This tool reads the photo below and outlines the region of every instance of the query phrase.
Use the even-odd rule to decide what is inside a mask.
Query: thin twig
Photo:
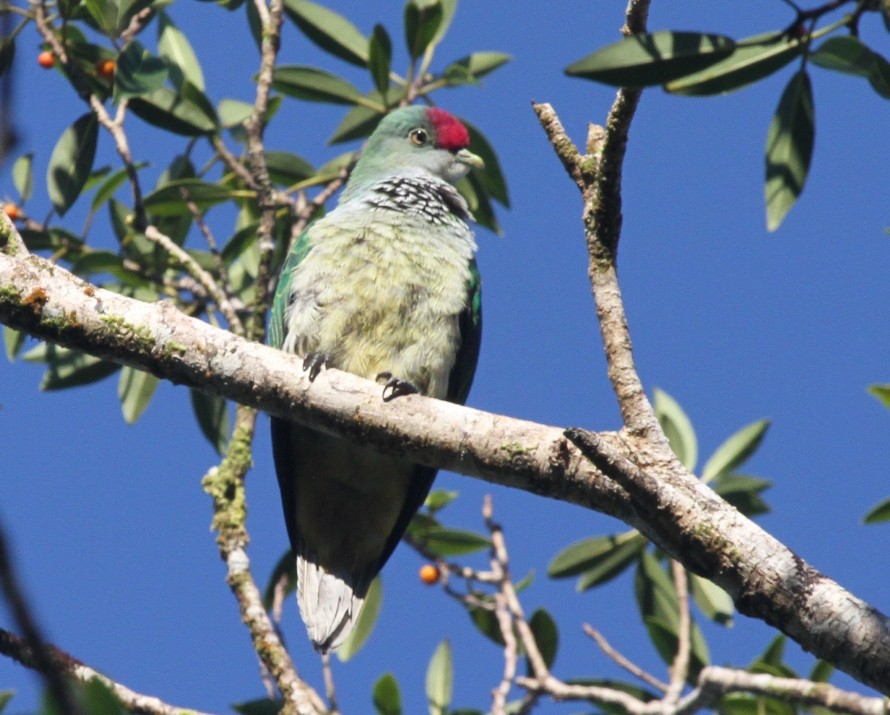
[[[244,335],[244,327],[237,313],[230,302],[227,296],[209,273],[202,268],[190,254],[151,224],[146,227],[144,234],[147,239],[159,245],[173,258],[182,265],[189,274],[202,285],[229,323],[230,330],[240,335]]]
[[[63,651],[49,644],[44,644],[43,647],[52,662],[52,667],[79,682],[85,683],[91,680],[98,680],[111,690],[125,707],[132,712],[146,713],[150,715],[181,715],[185,713],[192,715],[208,715],[195,709],[171,705],[155,697],[138,693],[111,679]],[[43,672],[33,649],[25,640],[5,630],[0,629],[0,653],[12,658],[25,667]],[[63,710],[66,714],[72,711]]]
[[[222,462],[207,473],[202,481],[203,490],[213,499],[214,508],[213,527],[217,532],[217,544],[227,569],[227,581],[239,605],[241,616],[252,637],[254,649],[265,667],[274,679],[285,701],[284,713],[310,714],[327,712],[323,701],[315,691],[301,679],[264,606],[260,592],[252,575],[246,549],[248,539],[245,524],[244,478],[251,466],[251,447],[256,425],[256,410],[239,405],[236,409],[235,420],[231,439]]]
[[[698,710],[711,707],[723,694],[741,692],[774,698],[806,707],[820,706],[837,713],[849,713],[853,715],[888,715],[890,711],[890,698],[865,696],[861,694],[843,690],[827,683],[815,683],[809,680],[780,677],[715,666],[707,666],[701,672],[698,679],[698,687],[679,702],[672,715],[690,715]]]
[[[583,624],[582,628],[586,634],[592,638],[607,657],[614,661],[617,665],[625,670],[632,675],[643,681],[662,692],[666,692],[669,686],[631,661],[613,647],[601,633],[588,624]]]
[[[274,253],[275,203],[273,199],[273,188],[265,158],[264,137],[273,72],[280,45],[280,33],[283,16],[283,0],[270,0],[268,8],[262,0],[254,0],[262,23],[261,63],[257,78],[257,85],[253,112],[245,123],[251,174],[256,187],[257,197],[261,213],[258,231],[258,242],[260,253],[256,282],[256,294],[253,306],[253,313],[248,337],[257,340],[261,340],[265,332],[265,321],[268,304],[272,257]]]
[[[670,685],[664,696],[665,701],[672,704],[678,702],[689,674],[689,670],[691,650],[691,619],[688,586],[688,576],[685,568],[677,561],[671,558],[670,562],[674,585],[677,594],[678,606],[678,641],[677,650],[670,668]]]
[[[340,710],[337,705],[336,687],[332,671],[329,652],[324,652],[321,657],[326,696],[328,700],[328,711],[331,713],[336,713]]]

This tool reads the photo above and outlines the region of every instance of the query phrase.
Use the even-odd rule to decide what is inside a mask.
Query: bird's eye
[[[409,134],[409,139],[415,146],[423,146],[428,142],[429,136],[427,131],[422,128],[414,128]]]

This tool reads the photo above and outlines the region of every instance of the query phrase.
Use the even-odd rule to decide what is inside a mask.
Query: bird
[[[471,211],[454,185],[472,170],[485,168],[483,160],[469,150],[470,138],[466,125],[442,108],[416,105],[395,109],[382,119],[365,144],[334,209],[310,225],[296,241],[285,260],[275,292],[269,326],[269,342],[273,347],[304,357],[303,368],[313,382],[322,369],[334,368],[383,383],[382,400],[413,393],[464,404],[473,379],[481,346],[481,289]],[[272,449],[288,536],[296,562],[296,590],[300,613],[315,649],[324,655],[338,648],[352,630],[372,580],[384,566],[431,489],[437,470],[295,424],[281,417],[271,417]]]

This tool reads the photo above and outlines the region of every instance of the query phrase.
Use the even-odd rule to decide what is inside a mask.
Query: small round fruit
[[[55,63],[55,57],[53,53],[49,50],[44,50],[39,53],[37,57],[37,61],[40,66],[46,69],[52,68]]]
[[[21,217],[22,213],[20,209],[16,204],[12,203],[6,203],[3,207],[3,211],[10,220],[15,221]]]
[[[101,77],[109,80],[114,74],[116,67],[115,61],[111,59],[107,59],[105,60],[100,60],[96,65],[97,74]]]
[[[424,584],[431,585],[436,584],[439,580],[441,575],[439,569],[434,565],[430,564],[426,564],[420,568],[419,575],[420,579]]]

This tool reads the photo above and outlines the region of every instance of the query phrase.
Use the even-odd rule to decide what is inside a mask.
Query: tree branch
[[[370,445],[384,453],[401,454],[420,462],[601,511],[631,524],[691,570],[718,583],[733,596],[739,611],[773,624],[807,649],[868,685],[890,693],[890,620],[827,578],[735,510],[675,462],[638,467],[621,434],[568,431],[413,395],[384,403],[379,385],[340,371],[326,370],[310,385],[298,357],[241,338],[179,313],[170,303],[147,304],[95,287],[38,256],[13,257],[0,252],[0,322],[38,337],[151,372],[162,378],[201,389],[320,431]],[[7,223],[0,224],[0,249],[10,241]]]
[[[45,642],[43,646],[51,663],[50,670],[64,674],[82,683],[97,679],[110,689],[125,707],[132,712],[147,713],[151,715],[208,715],[194,709],[175,706],[166,703],[155,697],[138,693],[111,679],[63,651]],[[0,653],[10,657],[25,667],[47,674],[46,666],[38,656],[34,649],[23,639],[8,631],[0,628]],[[64,714],[80,711],[63,707]]]

